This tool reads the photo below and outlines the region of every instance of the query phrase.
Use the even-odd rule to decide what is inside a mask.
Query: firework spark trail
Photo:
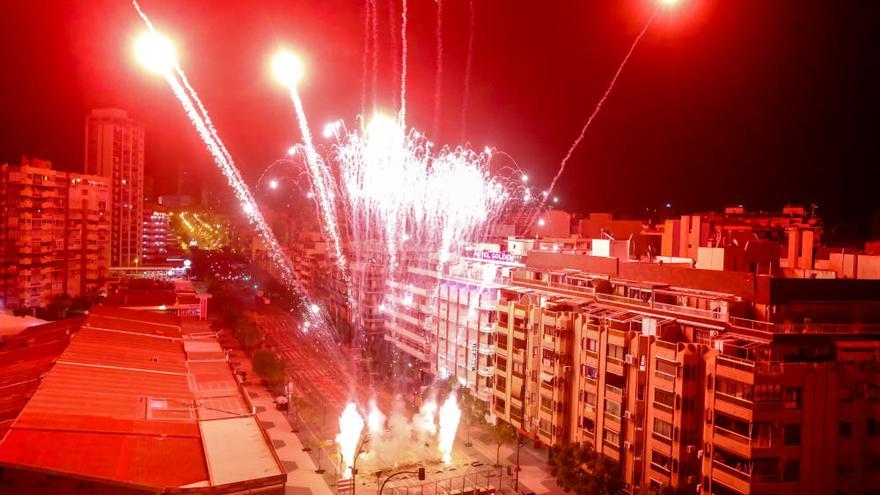
[[[365,0],[364,34],[363,50],[362,63],[361,114],[366,115],[366,108],[368,77],[368,67],[370,47],[371,29],[371,18],[372,10],[371,6],[374,0]]]
[[[539,214],[550,195],[560,177],[564,171],[567,164],[574,152],[584,138],[587,131],[601,110],[605,102],[613,91],[617,81],[631,56],[659,13],[660,9],[659,6],[653,13],[641,31],[635,39],[629,49],[616,71],[604,93],[597,103],[593,111],[589,116],[579,135],[569,149],[560,164],[559,170],[554,177],[541,202],[540,207],[535,210],[536,212],[535,217]],[[533,218],[530,225],[534,220]]]
[[[475,11],[474,0],[469,0],[469,29],[465,70],[464,77],[464,86],[460,122],[460,127],[461,131],[460,138],[460,142],[464,142],[466,137],[467,121],[467,115],[470,93],[470,86],[474,48],[475,28]]]
[[[443,11],[443,0],[436,0],[437,4],[436,37],[436,61],[435,84],[432,133],[436,138],[439,130],[442,94],[443,53],[443,31],[442,27]]]
[[[343,251],[336,211],[336,202],[333,179],[329,169],[315,149],[301,99],[295,85],[291,85],[290,90],[290,96],[294,106],[303,142],[302,146],[310,172],[310,177],[315,195],[320,207],[323,224],[332,240],[338,265],[343,271],[347,271],[346,262],[346,257]]]
[[[399,66],[399,56],[397,22],[395,4],[393,0],[387,1],[388,11],[388,19],[391,47],[390,53],[391,72],[391,81],[396,81],[399,76],[400,69]],[[392,104],[393,108],[399,108],[399,96],[392,83]]]
[[[407,32],[407,19],[408,15],[407,8],[407,0],[401,0],[402,9],[401,16],[401,66],[400,89],[400,104],[398,118],[400,125],[405,128],[406,124],[406,88],[408,47]]]
[[[371,14],[371,35],[372,41],[371,45],[372,67],[372,80],[371,85],[372,107],[373,112],[377,107],[378,70],[379,52],[379,36],[378,17],[377,0],[370,0]]]
[[[280,270],[281,277],[286,284],[297,292],[301,292],[293,272],[291,262],[279,245],[273,233],[260,212],[256,202],[212,124],[203,105],[188,82],[181,67],[175,61],[172,66],[161,73],[181,104],[214,160],[223,173],[246,214],[249,221],[254,226],[267,247],[270,257]],[[131,3],[140,17],[151,32],[156,33],[155,27],[140,7],[136,0]]]

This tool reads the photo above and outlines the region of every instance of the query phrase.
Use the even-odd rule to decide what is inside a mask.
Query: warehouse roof
[[[211,487],[264,480],[268,483],[283,483],[285,474],[264,431],[256,420],[245,391],[239,385],[214,336],[198,320],[118,308],[95,307],[0,442],[0,465],[36,470],[151,489],[182,487]],[[231,446],[248,454],[246,459],[226,450]],[[228,468],[235,458],[235,470]]]

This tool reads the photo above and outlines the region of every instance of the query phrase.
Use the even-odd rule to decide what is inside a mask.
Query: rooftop
[[[216,338],[203,321],[119,308],[95,307],[0,442],[0,466],[35,470],[150,490],[181,487],[210,491],[211,487],[239,484],[250,487],[283,484],[286,475],[255,415],[246,393],[239,385]]]

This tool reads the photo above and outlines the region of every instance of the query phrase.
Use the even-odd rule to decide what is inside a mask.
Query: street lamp
[[[352,478],[352,486],[351,495],[355,495],[356,483],[357,468],[356,467],[358,458],[365,450],[364,448],[369,441],[369,434],[364,434],[361,438],[359,445],[354,457],[351,470]]]
[[[426,477],[425,472],[425,468],[419,467],[417,471],[403,471],[395,473],[386,478],[382,483],[379,488],[378,495],[381,495],[387,482],[393,478],[401,475],[410,474],[417,474],[420,481],[424,481]]]

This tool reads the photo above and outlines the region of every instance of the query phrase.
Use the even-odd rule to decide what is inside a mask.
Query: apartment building
[[[137,264],[146,266],[167,264],[172,258],[182,259],[182,251],[177,238],[171,229],[170,220],[170,213],[158,205],[154,205],[146,208],[143,220],[142,249],[142,260]]]
[[[117,109],[95,109],[87,116],[85,128],[85,173],[106,177],[110,180],[112,195],[108,208],[111,219],[111,267],[134,266],[141,262],[142,251],[144,187],[144,130],[138,123],[128,117],[125,111]]]
[[[74,297],[96,292],[105,283],[109,261],[109,210],[110,186],[105,178],[53,170],[49,161],[23,158],[19,165],[4,164],[0,169],[0,244],[0,264],[3,268],[0,295],[6,307],[41,307],[48,304],[54,295],[67,294]]]
[[[661,271],[634,279],[619,278],[624,265],[604,272],[569,268],[572,259],[563,254],[533,253],[525,269],[513,273],[509,286],[500,290],[496,326],[493,413],[536,441],[550,445],[587,441],[598,451],[620,463],[629,492],[668,486],[688,487],[697,493],[728,494],[842,493],[871,494],[880,486],[880,435],[877,424],[880,419],[880,326],[869,323],[802,323],[758,321],[741,317],[760,301],[776,308],[767,315],[788,318],[797,313],[786,306],[799,306],[788,285],[770,286],[768,290],[711,292],[711,270],[694,271],[692,287],[687,287],[678,267],[667,267],[680,286],[663,283]],[[831,306],[840,321],[856,321],[872,312],[872,304],[850,299],[848,308],[841,300]],[[736,288],[723,272],[717,272],[716,287]],[[561,262],[554,268],[551,262],[554,255]],[[827,307],[822,318],[832,316]]]

